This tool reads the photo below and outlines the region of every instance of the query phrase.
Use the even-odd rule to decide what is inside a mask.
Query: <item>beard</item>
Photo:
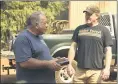
[[[87,21],[86,19],[86,24],[90,26],[91,26],[96,23],[96,19],[90,20],[92,19],[88,19]]]
[[[87,20],[86,23],[88,25],[92,25],[92,22],[89,20]]]

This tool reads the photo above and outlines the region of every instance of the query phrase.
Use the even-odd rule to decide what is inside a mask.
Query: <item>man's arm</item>
[[[73,59],[74,61],[76,49],[77,47],[77,43],[76,42],[72,42],[68,55],[69,63],[69,65],[72,64]]]
[[[72,61],[74,60],[75,56],[76,49],[77,47],[77,43],[76,42],[72,42],[68,55],[69,64],[67,68],[67,71],[68,75],[72,76],[74,73],[75,75],[75,71],[73,67],[72,66]]]
[[[108,29],[106,28],[105,27],[103,33],[104,37],[103,35],[104,39],[103,37],[104,41],[105,51],[105,67],[102,71],[101,75],[103,80],[105,80],[109,78],[110,74],[110,68],[112,57],[112,48],[111,48],[113,44],[113,41],[110,33]]]
[[[23,62],[20,63],[20,66],[24,68],[34,69],[39,68],[46,68],[48,65],[48,61],[43,61],[32,58],[29,58],[27,61]]]
[[[102,71],[101,75],[103,80],[105,80],[109,78],[110,74],[110,68],[112,57],[112,49],[109,45],[108,47],[105,47],[105,56],[106,54],[105,59],[105,67]]]
[[[46,68],[50,68],[56,70],[60,69],[60,67],[62,67],[55,62],[59,59],[54,59],[50,61],[46,60],[40,60],[32,58],[29,58],[27,61],[23,62],[20,63],[20,66],[24,68],[31,69],[37,69]]]
[[[109,46],[105,48],[105,53],[106,51],[105,56],[106,54],[105,59],[105,69],[110,69],[111,62],[112,58],[112,48]]]

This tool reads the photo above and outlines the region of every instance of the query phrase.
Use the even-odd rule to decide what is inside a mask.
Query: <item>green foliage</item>
[[[51,22],[55,20],[55,16],[58,14],[60,14],[60,10],[61,11],[65,9],[65,6],[63,2],[58,1],[52,2],[48,2],[47,7],[42,8],[41,5],[40,1],[2,1],[4,2],[3,7],[2,9],[1,7],[1,28],[2,38],[1,36],[2,42],[6,42],[5,41],[6,36],[3,34],[5,34],[7,29],[9,29],[10,30],[12,34],[17,34],[19,30],[20,31],[24,29],[26,19],[32,12],[37,11],[43,11],[46,15],[48,19],[49,29],[48,27],[47,33],[50,33],[51,31]]]

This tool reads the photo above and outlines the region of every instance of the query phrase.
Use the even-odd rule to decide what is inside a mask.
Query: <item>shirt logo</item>
[[[82,29],[84,30],[79,30],[78,36],[93,36],[101,38],[101,31],[90,29]]]

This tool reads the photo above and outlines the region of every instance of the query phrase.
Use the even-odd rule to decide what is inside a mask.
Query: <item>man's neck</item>
[[[98,25],[98,21],[97,23],[93,23],[92,26],[92,27]]]
[[[99,24],[100,23],[96,22],[95,23],[87,24],[92,27],[93,27]]]
[[[28,31],[35,35],[39,35],[36,29],[34,28],[28,28]]]

